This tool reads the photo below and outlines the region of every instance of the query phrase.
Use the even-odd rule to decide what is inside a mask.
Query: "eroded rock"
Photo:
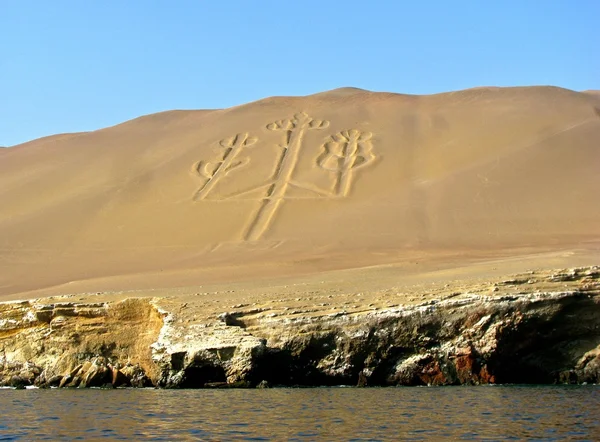
[[[151,304],[150,299],[128,299],[114,303],[64,303],[43,304],[41,300],[0,303],[0,381],[9,386],[11,377],[18,376],[26,385],[70,387],[99,387],[109,384],[113,385],[113,365],[127,366],[131,360],[136,361],[136,368],[128,375],[122,373],[114,379],[118,386],[126,385],[147,386],[152,385],[151,377],[156,375],[156,367],[152,361],[150,345],[155,341],[163,324],[159,314]]]
[[[0,383],[7,386],[122,387],[204,388],[333,385],[379,386],[396,385],[447,385],[501,383],[600,383],[600,272],[594,267],[532,274],[505,279],[483,294],[453,292],[447,299],[430,299],[416,305],[379,307],[370,302],[362,308],[358,301],[337,307],[333,303],[307,308],[282,308],[275,310],[236,303],[236,309],[204,320],[190,320],[190,305],[183,309],[173,299],[167,303],[158,298],[127,300],[116,303],[64,303],[48,305],[35,301],[0,304]]]

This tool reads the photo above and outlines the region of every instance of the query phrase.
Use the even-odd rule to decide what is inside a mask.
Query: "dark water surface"
[[[529,438],[541,440],[600,440],[600,386],[549,387],[484,386],[478,387],[394,388],[361,389],[349,388],[233,390],[0,390],[0,440],[125,440],[399,440],[438,440],[443,439],[486,440],[519,440]]]

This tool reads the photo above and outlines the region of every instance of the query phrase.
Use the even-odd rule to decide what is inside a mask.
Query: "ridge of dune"
[[[190,116],[190,115],[195,116],[205,115],[219,110],[217,109],[187,110],[176,109],[178,110],[171,110],[153,113],[137,117],[115,125],[100,129],[98,130],[103,130],[113,128],[129,128],[134,126],[145,127],[155,127],[167,126],[170,124],[175,123]]]
[[[345,97],[356,94],[367,93],[372,93],[373,91],[368,90],[360,88],[352,87],[340,87],[329,90],[309,95],[315,97]]]
[[[305,98],[302,96],[270,96],[224,109],[179,109],[167,110],[148,114],[133,118],[114,125],[99,128],[93,131],[54,134],[34,139],[12,146],[0,146],[0,148],[8,148],[19,147],[39,142],[50,142],[65,138],[113,128],[120,128],[132,125],[141,125],[145,124],[152,125],[173,122],[191,115],[202,115],[267,102],[292,100],[298,98]],[[509,87],[489,86],[478,86],[454,91],[420,95],[381,91],[377,92],[366,89],[354,87],[341,87],[308,95],[305,97],[342,99],[353,95],[372,94],[389,97],[424,97],[467,94],[474,92],[494,92],[537,91],[560,91],[573,94],[600,95],[600,90],[585,90],[580,92],[565,88],[554,86],[513,86]]]
[[[25,147],[34,144],[38,145],[41,144],[49,144],[61,140],[65,140],[65,139],[88,133],[89,132],[77,132],[54,134],[34,139],[21,143],[11,146],[3,146],[7,149],[14,150],[12,149]]]
[[[554,87],[484,88],[420,96],[342,88],[303,97],[271,97],[222,110],[176,110],[147,115],[99,130],[46,137],[0,151],[0,296],[68,290],[68,284],[80,291],[163,288],[246,281],[255,285],[267,280],[397,264],[408,274],[482,258],[579,250],[596,257],[600,234],[599,173],[600,118],[595,95]]]

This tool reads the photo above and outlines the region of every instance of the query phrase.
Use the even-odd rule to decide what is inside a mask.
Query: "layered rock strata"
[[[116,302],[81,303],[35,300],[0,304],[0,381],[3,385],[21,387],[29,385],[71,387],[155,386],[169,388],[344,385],[373,386],[481,384],[496,383],[596,383],[600,381],[600,271],[597,266],[549,272],[531,272],[488,284],[484,293],[481,285],[414,304],[382,307],[369,302],[368,296],[357,299],[355,304],[318,303],[306,308],[291,308],[283,302],[239,304],[206,318],[176,298],[134,298]]]

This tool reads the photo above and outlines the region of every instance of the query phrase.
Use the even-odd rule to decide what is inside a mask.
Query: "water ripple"
[[[15,440],[140,440],[234,440],[257,441],[282,440],[300,441],[313,440],[438,440],[442,439],[467,440],[600,440],[600,422],[597,418],[600,407],[600,386],[572,386],[534,387],[500,386],[488,387],[386,388],[366,389],[334,388],[305,389],[225,390],[0,390],[0,441]]]

